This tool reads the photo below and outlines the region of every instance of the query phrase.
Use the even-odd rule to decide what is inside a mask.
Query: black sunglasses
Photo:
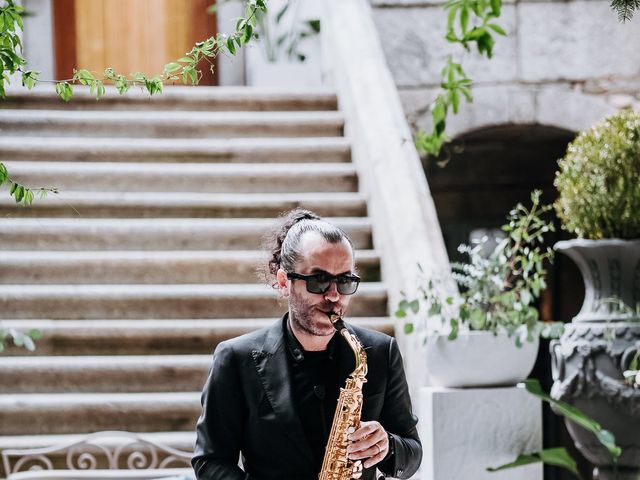
[[[341,274],[336,276],[323,272],[314,274],[308,275],[304,275],[296,273],[287,273],[287,278],[290,279],[304,280],[306,283],[306,288],[309,293],[320,294],[326,293],[335,281],[337,290],[340,294],[347,295],[355,294],[361,279],[357,275]]]

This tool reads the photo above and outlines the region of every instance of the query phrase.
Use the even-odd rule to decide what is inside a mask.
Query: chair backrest
[[[2,462],[7,480],[40,480],[59,479],[72,480],[89,479],[96,480],[135,479],[144,480],[160,478],[193,478],[190,466],[191,453],[169,447],[132,433],[117,431],[106,431],[90,434],[72,442],[45,448],[29,449],[6,449],[1,452]]]

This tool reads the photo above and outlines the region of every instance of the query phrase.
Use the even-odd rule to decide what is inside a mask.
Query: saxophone
[[[344,388],[341,388],[325,453],[321,470],[319,476],[319,480],[343,480],[358,479],[362,476],[363,470],[362,462],[358,460],[354,462],[348,459],[347,448],[349,442],[347,436],[359,428],[363,401],[362,386],[366,382],[367,366],[367,359],[365,351],[357,337],[348,331],[340,314],[331,313],[329,317],[335,329],[343,336],[355,355],[355,368],[347,379]]]

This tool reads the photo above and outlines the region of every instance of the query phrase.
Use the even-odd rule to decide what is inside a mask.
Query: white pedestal
[[[521,387],[452,389],[437,387],[424,387],[420,389],[418,411],[420,420],[419,429],[424,453],[419,480],[543,480],[543,464],[534,464],[493,473],[485,471],[487,467],[494,467],[513,461],[519,454],[537,451],[542,448],[542,402]]]

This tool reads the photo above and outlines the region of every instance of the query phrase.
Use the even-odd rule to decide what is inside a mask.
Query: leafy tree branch
[[[449,43],[461,45],[465,51],[471,51],[474,45],[481,56],[492,57],[495,43],[494,34],[506,36],[506,31],[495,21],[501,16],[502,0],[448,0],[443,7],[447,13],[447,26],[445,38]],[[417,133],[415,140],[416,147],[420,152],[435,156],[439,155],[443,145],[450,140],[446,134],[446,120],[451,109],[456,115],[459,111],[461,96],[470,104],[473,100],[471,89],[472,81],[464,71],[460,63],[455,63],[451,54],[441,72],[440,92],[431,105],[432,129],[429,133],[422,130]],[[446,161],[440,164],[445,166]]]
[[[480,55],[492,58],[495,41],[494,35],[507,36],[506,32],[496,21],[500,18],[502,7],[502,0],[449,0],[443,5],[447,14],[446,41],[463,47],[465,51],[470,52],[474,46]],[[444,145],[450,140],[446,134],[446,121],[451,110],[455,115],[459,112],[461,96],[470,104],[473,100],[471,88],[473,83],[463,70],[461,63],[455,63],[451,54],[441,72],[440,91],[430,106],[432,121],[431,131],[418,130],[415,136],[415,143],[419,152],[436,157],[440,155]],[[611,8],[617,12],[619,21],[623,23],[631,20],[635,11],[640,10],[640,0],[612,0]],[[439,167],[447,164],[449,155],[438,163]]]
[[[43,80],[39,78],[40,72],[27,69],[27,63],[23,56],[23,47],[19,32],[24,29],[23,19],[24,8],[15,4],[13,0],[4,0],[4,6],[0,7],[0,99],[5,98],[11,74],[20,74],[22,86],[31,89],[38,83],[51,83],[55,85],[55,91],[62,100],[70,101],[73,95],[73,87],[77,85],[88,86],[91,94],[100,99],[106,93],[105,82],[114,84],[119,94],[124,96],[132,87],[139,86],[151,95],[161,93],[166,82],[180,82],[197,86],[202,76],[198,65],[205,60],[213,70],[213,59],[221,53],[233,55],[254,37],[257,16],[266,11],[266,0],[246,0],[245,16],[237,20],[234,33],[230,35],[220,33],[194,45],[190,52],[178,59],[165,65],[162,73],[154,76],[141,72],[136,72],[128,76],[117,72],[112,68],[107,68],[100,77],[85,69],[75,69],[72,78],[57,80]],[[42,188],[34,190],[12,179],[5,165],[0,162],[0,186],[8,182],[10,195],[19,203],[30,205],[34,198],[34,194],[58,193],[56,188]]]

